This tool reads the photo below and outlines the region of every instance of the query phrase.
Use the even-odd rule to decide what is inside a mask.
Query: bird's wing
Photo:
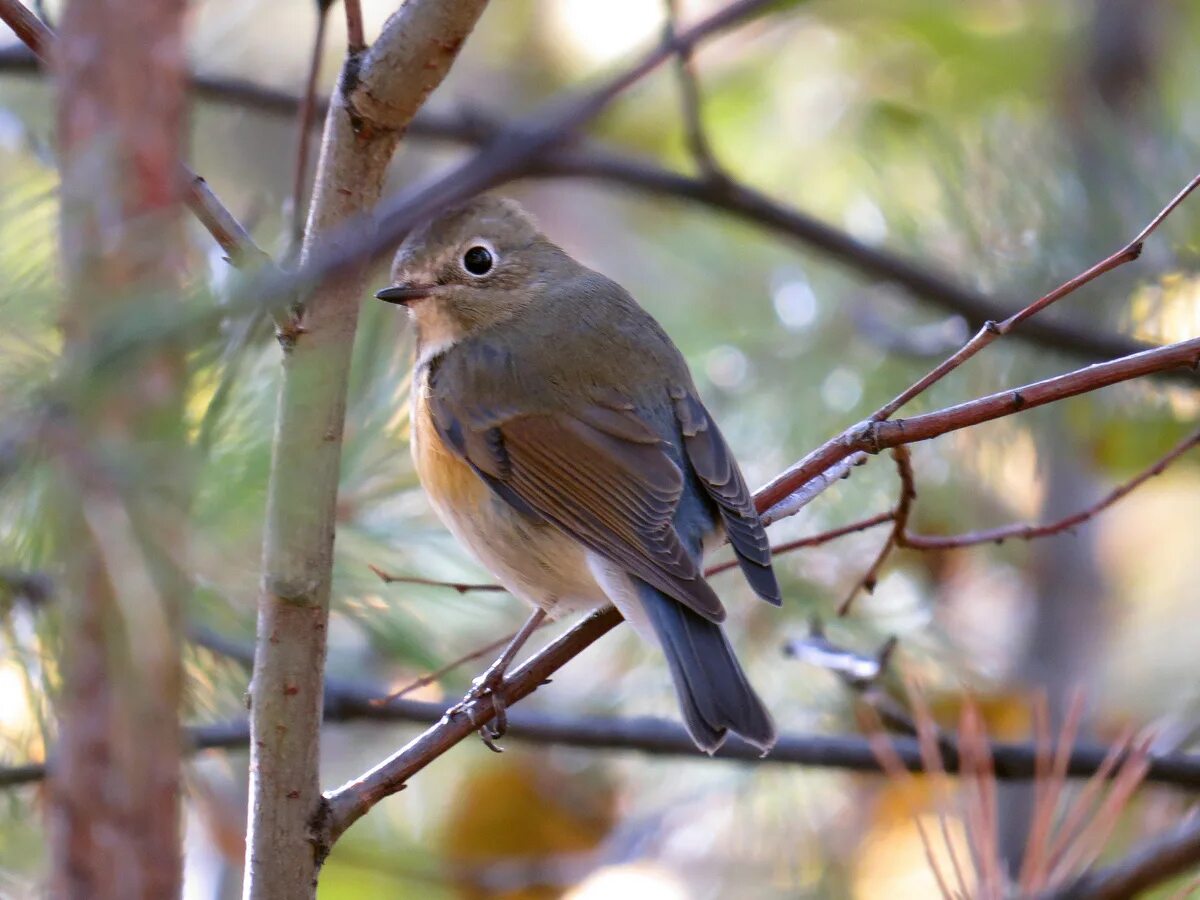
[[[501,498],[520,511],[548,521],[587,547],[714,622],[724,620],[724,609],[680,539],[672,520],[685,483],[683,474],[667,452],[667,445],[629,405],[596,403],[569,414],[561,412],[480,416],[478,410],[460,409],[451,395],[434,389],[429,399],[433,422],[445,444],[470,464]]]
[[[744,574],[754,590],[761,598],[775,605],[781,605],[781,593],[772,568],[769,543],[752,498],[734,457],[715,423],[699,399],[691,391],[680,388],[672,392],[676,415],[683,437],[684,452],[704,488],[717,505],[728,537]]]

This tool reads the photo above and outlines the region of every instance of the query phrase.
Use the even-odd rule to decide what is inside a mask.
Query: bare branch
[[[892,454],[901,475],[901,488],[897,502],[890,516],[893,526],[887,538],[867,572],[856,582],[838,608],[836,613],[839,617],[847,615],[855,598],[861,589],[869,594],[874,592],[881,571],[892,551],[900,543],[900,538],[906,531],[913,502],[916,498],[912,475],[910,454],[906,446],[901,445],[893,448]]]
[[[441,581],[412,576],[404,576],[391,574],[373,565],[367,567],[385,583],[395,583],[452,589],[461,594],[469,592],[503,592],[507,589],[500,585],[487,583],[466,583]]]
[[[877,421],[890,418],[894,413],[996,340],[1008,334],[1020,324],[1099,277],[1123,265],[1139,258],[1146,240],[1162,223],[1200,184],[1200,175],[1196,175],[1136,236],[1122,248],[1000,322],[987,321],[965,345],[888,403],[875,412],[870,418]]]
[[[354,57],[366,50],[366,40],[361,5],[361,0],[343,0],[345,13],[347,33],[347,48],[349,57]]]
[[[948,536],[915,534],[906,530],[897,537],[901,546],[918,550],[937,550],[961,548],[987,543],[1000,543],[1011,538],[1030,540],[1054,535],[1069,531],[1097,516],[1147,481],[1160,474],[1189,450],[1200,444],[1200,429],[1185,438],[1166,454],[1090,506],[1060,520],[1042,525],[1033,525],[1022,523]]]
[[[771,553],[773,558],[801,549],[817,546],[851,534],[870,529],[893,520],[895,512],[888,511],[810,536],[771,546]],[[704,574],[707,578],[739,566],[735,559],[707,567]]]
[[[1134,896],[1200,865],[1200,817],[1193,815],[1164,834],[1146,841],[1116,863],[1087,872],[1064,887],[1040,895],[1041,900],[1121,900]]]
[[[185,198],[189,209],[201,223],[225,253],[231,264],[240,269],[252,268],[261,265],[273,265],[271,258],[255,244],[248,232],[220,201],[213,192],[204,178],[189,171],[188,193]]]
[[[309,180],[309,158],[312,139],[311,133],[317,105],[317,88],[329,10],[329,4],[321,0],[317,4],[317,17],[304,93],[298,111],[295,141],[296,147],[291,198],[292,234],[293,243],[298,248],[303,239],[304,225],[306,214],[307,187]],[[351,17],[351,7],[358,9],[358,4],[352,0],[345,0],[348,24]],[[361,10],[358,10],[358,22],[361,32]]]
[[[612,719],[517,709],[509,710],[508,738],[536,745],[550,745],[706,760],[679,723],[653,718]],[[732,737],[712,758],[761,765],[797,765],[867,772],[881,771],[868,738],[856,735],[836,736],[788,733],[782,736],[770,755],[762,758],[757,749]],[[375,704],[375,690],[348,688],[330,693],[326,707],[326,723],[365,722],[427,724],[439,723],[447,711],[441,704],[403,700],[382,707]],[[1150,756],[1147,781],[1200,791],[1200,754],[1167,753]],[[246,720],[194,726],[187,733],[191,752],[214,749],[231,750],[246,748],[250,738]],[[1002,780],[1026,780],[1038,777],[1036,746],[1018,742],[995,742],[990,745],[996,764],[996,777]],[[1109,746],[1079,743],[1065,759],[1066,775],[1072,778],[1092,778],[1098,771],[1113,775]],[[45,764],[31,763],[0,768],[0,789],[39,782],[45,775]],[[915,772],[924,770],[917,742],[903,736],[889,736],[905,769]],[[952,745],[941,749],[948,773],[958,771],[958,755]]]
[[[53,42],[53,33],[47,25],[18,0],[0,0],[0,20],[4,21],[31,51],[44,62],[48,55]]]
[[[938,411],[909,418],[875,422],[869,420],[851,427],[812,452],[794,466],[778,476],[755,495],[759,509],[767,509],[856,452],[876,453],[891,447],[927,440],[951,432],[1154,373],[1186,368],[1194,371],[1200,363],[1200,338],[1194,338],[1088,367],[1011,390],[1004,391]],[[1188,377],[1194,383],[1194,374]]]
[[[679,89],[684,122],[686,143],[700,173],[708,182],[723,182],[727,179],[712,150],[703,121],[701,93],[693,61],[693,49],[681,46],[676,54],[675,68]],[[678,0],[665,0],[666,21],[664,27],[664,39],[668,46],[674,46],[678,25]]]

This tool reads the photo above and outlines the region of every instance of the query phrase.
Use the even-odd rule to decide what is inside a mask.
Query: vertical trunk
[[[318,777],[322,692],[341,446],[349,368],[359,305],[366,289],[366,271],[360,269],[321,286],[307,298],[302,330],[284,345],[284,376],[279,399],[267,508],[251,714],[251,786],[244,896],[257,899],[314,897],[319,862],[312,839],[311,820],[322,809]],[[388,22],[373,48],[348,60],[327,116],[303,255],[307,258],[327,234],[375,205],[398,137],[429,92],[442,80],[484,7],[484,0],[410,0]]]
[[[188,479],[182,414],[185,382],[184,356],[178,347],[161,345],[67,378],[66,413],[51,435],[61,469],[56,503],[64,576],[62,726],[49,784],[53,897],[157,898],[178,896],[181,881],[179,792],[180,736],[178,714],[181,680],[179,625],[185,582],[174,568],[185,544],[184,518]],[[66,10],[53,64],[59,81],[58,130],[62,184],[61,245],[68,296],[63,318],[66,370],[86,359],[108,323],[142,303],[170,303],[176,295],[182,254],[180,157],[185,117],[185,60],[182,45],[183,0],[74,0]]]
[[[252,687],[251,789],[245,896],[257,898],[300,898],[314,894],[318,862],[309,839],[309,819],[319,806],[319,736],[338,477],[347,385],[358,307],[366,287],[364,273],[358,271],[324,287],[310,300],[301,337],[285,351],[268,499],[263,588],[259,604],[256,656]],[[396,138],[358,140],[351,129],[342,97],[331,103],[304,254],[325,231],[375,203]]]

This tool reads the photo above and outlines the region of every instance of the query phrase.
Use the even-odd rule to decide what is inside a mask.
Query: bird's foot
[[[505,671],[503,667],[493,665],[482,675],[473,680],[471,687],[460,701],[448,711],[448,715],[452,718],[458,715],[466,715],[477,728],[482,742],[493,752],[500,753],[504,750],[496,743],[507,731],[507,719],[506,704],[498,689],[503,685]],[[490,703],[493,715],[488,721],[479,722],[479,705],[482,700]]]

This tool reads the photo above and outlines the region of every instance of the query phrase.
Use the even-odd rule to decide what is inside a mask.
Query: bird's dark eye
[[[476,276],[483,276],[491,270],[494,264],[493,253],[487,248],[479,245],[470,247],[463,255],[463,267],[469,273]]]

